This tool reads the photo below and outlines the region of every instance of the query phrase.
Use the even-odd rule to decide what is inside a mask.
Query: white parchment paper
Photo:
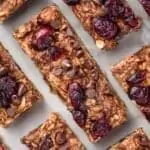
[[[10,53],[28,77],[36,86],[40,90],[44,97],[44,101],[34,107],[28,112],[15,121],[15,123],[8,128],[4,129],[0,128],[0,134],[3,136],[4,140],[12,150],[25,150],[27,149],[19,140],[31,130],[35,128],[45,120],[51,112],[56,111],[60,113],[67,122],[71,128],[79,138],[88,150],[105,150],[111,145],[117,142],[122,138],[135,129],[141,127],[143,127],[148,136],[150,137],[150,125],[143,115],[131,101],[119,85],[112,75],[110,71],[110,67],[117,62],[126,56],[130,55],[139,50],[142,46],[150,43],[150,19],[144,11],[144,10],[139,3],[138,0],[129,0],[129,3],[137,15],[141,16],[143,19],[143,28],[139,32],[131,34],[125,37],[120,41],[120,45],[114,50],[109,52],[100,51],[95,45],[91,37],[86,33],[78,20],[69,8],[60,0],[53,0],[60,8],[62,12],[85,44],[88,48],[91,54],[95,59],[101,68],[106,74],[110,82],[121,98],[127,106],[129,119],[124,125],[118,128],[113,130],[109,135],[98,143],[94,144],[90,143],[86,135],[83,130],[79,128],[73,120],[71,114],[67,110],[65,105],[61,102],[60,98],[50,92],[48,87],[42,78],[42,76],[33,62],[22,50],[17,42],[12,36],[12,33],[14,29],[18,28],[18,26],[28,21],[44,7],[51,3],[51,0],[33,0],[29,6],[27,10],[18,13],[13,16],[7,21],[4,24],[0,25],[0,40],[9,51]]]

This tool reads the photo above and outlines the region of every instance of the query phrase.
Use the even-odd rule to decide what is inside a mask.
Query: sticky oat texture
[[[130,99],[137,103],[138,106],[145,115],[149,121],[150,119],[150,101],[149,103],[150,97],[150,55],[150,46],[146,46],[131,56],[128,57],[124,59],[123,60],[112,67],[112,72],[113,74],[119,82],[127,94],[129,95]]]
[[[62,150],[66,149],[71,150],[85,150],[84,146],[82,144],[71,130],[62,119],[60,115],[57,113],[52,113],[46,121],[37,128],[24,137],[23,136],[22,142],[27,145],[30,150],[46,150],[50,149],[55,150]]]
[[[17,10],[19,9],[17,8],[19,8],[28,0],[0,0],[0,23],[1,23],[5,20],[12,14]]]
[[[118,41],[123,35],[127,35],[127,34],[140,28],[141,24],[141,20],[139,17],[135,16],[133,12],[129,6],[128,5],[126,0],[98,0],[77,0],[76,2],[72,3],[70,1],[64,0],[72,9],[74,13],[78,18],[86,31],[92,36],[98,48],[108,50],[110,50],[116,47],[118,43]]]
[[[23,113],[31,108],[33,104],[41,100],[42,98],[38,91],[35,88],[32,84],[26,77],[24,74],[17,65],[12,58],[8,53],[8,51],[3,47],[1,43],[0,44],[0,126],[5,127],[12,123],[13,122]]]
[[[144,132],[142,128],[136,130],[135,131],[125,138],[123,139],[118,143],[109,148],[108,150],[149,150],[150,148],[150,141],[147,136]]]
[[[88,51],[74,32],[66,20],[55,5],[51,5],[43,9],[40,14],[36,16],[27,23],[19,27],[14,34],[15,37],[21,45],[23,49],[32,59],[36,63],[50,87],[60,95],[63,99],[68,108],[72,114],[74,119],[81,128],[83,128],[92,142],[96,142],[107,135],[112,129],[122,124],[126,121],[127,117],[126,112],[126,108],[111,88],[106,79],[104,75],[94,60],[89,54]],[[105,126],[103,129],[103,125]]]

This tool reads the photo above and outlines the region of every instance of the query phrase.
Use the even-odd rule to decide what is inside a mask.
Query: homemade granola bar
[[[5,20],[13,13],[17,10],[19,9],[17,8],[19,8],[28,0],[0,0],[0,23],[1,23]]]
[[[117,64],[112,68],[112,71],[117,80],[119,81],[121,85],[128,94],[131,99],[132,100],[137,103],[138,106],[145,115],[150,122],[150,46],[146,46],[148,47],[145,47],[133,55],[128,57]]]
[[[114,145],[107,150],[150,150],[150,141],[147,136],[144,132],[142,128],[136,130],[128,136],[122,140],[117,144]]]
[[[139,17],[135,16],[133,12],[126,2],[126,0],[64,0],[65,3],[72,7],[72,9],[76,16],[78,17],[85,29],[94,39],[98,48],[103,49],[103,48],[107,50],[111,49],[117,46],[118,42],[118,39],[123,35],[127,34],[132,31],[135,31],[141,27],[141,20]]]
[[[4,143],[1,137],[0,138],[0,150],[8,150],[8,148]]]
[[[63,119],[62,121],[62,119],[58,113],[52,113],[49,117],[47,121],[46,121],[41,125],[37,128],[29,133],[27,136],[23,137],[22,142],[28,146],[30,150],[50,150],[48,149],[57,150],[85,150],[84,146],[82,144],[79,140],[67,125]]]
[[[10,55],[9,55],[7,50],[0,44],[0,126],[5,127],[9,125],[11,123],[18,117],[22,114],[27,110],[32,107],[33,104],[41,99],[41,95],[35,89],[31,82],[26,78],[24,74],[16,64]]]
[[[150,16],[150,0],[139,0],[143,6],[148,15]]]
[[[14,34],[15,37],[19,42],[24,50],[34,61],[38,66],[49,86],[55,91],[63,98],[65,103],[72,114],[75,120],[79,126],[83,128],[92,142],[96,142],[108,134],[110,130],[120,125],[126,121],[126,108],[119,99],[112,91],[104,75],[101,71],[96,63],[93,59],[89,54],[88,51],[73,31],[67,21],[62,15],[57,6],[52,5],[43,9],[40,14],[35,17],[29,22],[24,25],[20,26],[18,30]]]

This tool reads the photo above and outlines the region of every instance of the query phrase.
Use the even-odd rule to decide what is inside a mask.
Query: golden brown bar
[[[26,3],[24,2],[27,2],[27,0],[0,0],[0,23],[1,23],[5,20],[12,14],[22,6]]]
[[[27,78],[8,53],[8,51],[3,47],[1,43],[0,44],[0,126],[5,127],[12,123],[16,119],[22,114],[26,111],[30,109],[34,104],[35,103],[41,100],[42,98],[38,91],[37,91],[33,85]]]
[[[22,142],[28,146],[29,150],[50,150],[48,149],[57,150],[85,150],[85,148],[75,135],[71,130],[66,124],[64,120],[62,120],[61,116],[57,113],[52,113],[46,121],[37,128],[24,137],[23,136]]]
[[[147,136],[144,132],[142,128],[140,128],[136,130],[125,138],[123,139],[118,143],[109,148],[108,150],[149,150],[150,148],[150,141]]]
[[[108,50],[112,49],[116,47],[118,43],[118,40],[124,35],[126,35],[133,31],[137,31],[141,26],[141,19],[135,15],[131,9],[128,5],[126,0],[64,0],[72,9],[74,13],[78,18],[86,31],[92,36],[98,48]]]
[[[150,46],[146,46],[133,55],[126,58],[112,67],[112,72],[113,74],[119,82],[125,91],[129,96],[131,100],[137,104],[140,109],[145,115],[150,122]]]
[[[43,9],[40,14],[36,16],[27,23],[19,27],[17,31],[14,34],[15,37],[19,42],[24,50],[32,59],[36,63],[50,87],[60,95],[63,99],[68,108],[72,114],[74,119],[81,128],[83,128],[92,142],[96,142],[107,135],[112,129],[120,125],[125,122],[127,118],[126,109],[124,105],[110,87],[104,75],[94,60],[89,54],[88,51],[80,40],[76,35],[68,23],[59,10],[54,4]]]

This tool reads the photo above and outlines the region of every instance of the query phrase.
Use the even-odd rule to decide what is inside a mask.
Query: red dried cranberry
[[[53,142],[50,135],[49,134],[47,135],[42,139],[39,150],[47,150],[53,147]]]
[[[10,106],[11,100],[12,95],[16,94],[17,92],[18,85],[17,84],[12,77],[8,76],[3,76],[5,77],[0,78],[0,105],[5,108],[8,108]]]
[[[127,83],[131,85],[138,84],[142,82],[146,79],[146,72],[144,71],[139,71],[137,72],[132,75],[127,79]]]
[[[85,100],[85,93],[82,87],[77,83],[73,83],[69,85],[69,96],[71,100],[71,102],[74,107],[74,108],[78,109],[83,101]]]
[[[110,40],[108,39],[112,39],[116,37],[118,32],[118,28],[117,28],[116,24],[106,18],[99,17],[95,19],[94,18],[93,26],[94,24],[94,28],[97,33],[104,38]]]
[[[10,98],[13,94],[16,94],[17,86],[17,84],[14,79],[10,76],[5,76],[1,78],[0,79],[0,90],[4,92],[5,92],[6,96],[6,97]]]
[[[5,93],[2,91],[0,91],[0,107],[4,108],[8,108],[10,106],[10,102],[9,101],[6,97]]]
[[[108,16],[111,16],[109,18],[114,21],[114,20],[118,18],[116,17],[119,17],[121,13],[122,15],[124,12],[124,7],[123,3],[119,0],[107,0],[105,3],[105,7],[107,8],[108,12]]]
[[[144,7],[147,13],[150,15],[150,1],[148,0],[140,0]]]
[[[41,51],[46,50],[51,47],[51,44],[53,40],[52,36],[53,32],[52,33],[52,28],[48,26],[44,26],[42,27],[37,31],[35,33],[33,37],[33,45],[36,49]]]
[[[103,138],[103,137],[107,136],[111,129],[111,127],[108,122],[106,118],[104,117],[100,118],[99,120],[95,121],[93,127],[92,125],[91,133],[93,138],[95,139],[99,138]]]
[[[133,28],[137,26],[138,24],[138,20],[133,13],[134,12],[130,9],[132,8],[126,7],[124,13],[122,13],[122,16],[125,21],[126,24]]]
[[[133,17],[134,18],[129,18],[125,20],[125,23],[132,28],[134,28],[138,26],[139,22],[137,18]]]
[[[73,117],[74,119],[80,127],[86,126],[85,125],[87,117],[87,111],[75,110],[73,112],[72,110]]]
[[[64,0],[65,3],[69,5],[74,5],[79,4],[80,0]]]
[[[62,53],[62,49],[58,47],[54,46],[49,49],[50,58],[54,61],[58,60],[60,57]]]
[[[129,97],[133,100],[134,100],[140,105],[147,105],[150,101],[150,86],[145,87],[141,86],[133,86],[135,87],[131,87],[131,89],[129,91]]]

